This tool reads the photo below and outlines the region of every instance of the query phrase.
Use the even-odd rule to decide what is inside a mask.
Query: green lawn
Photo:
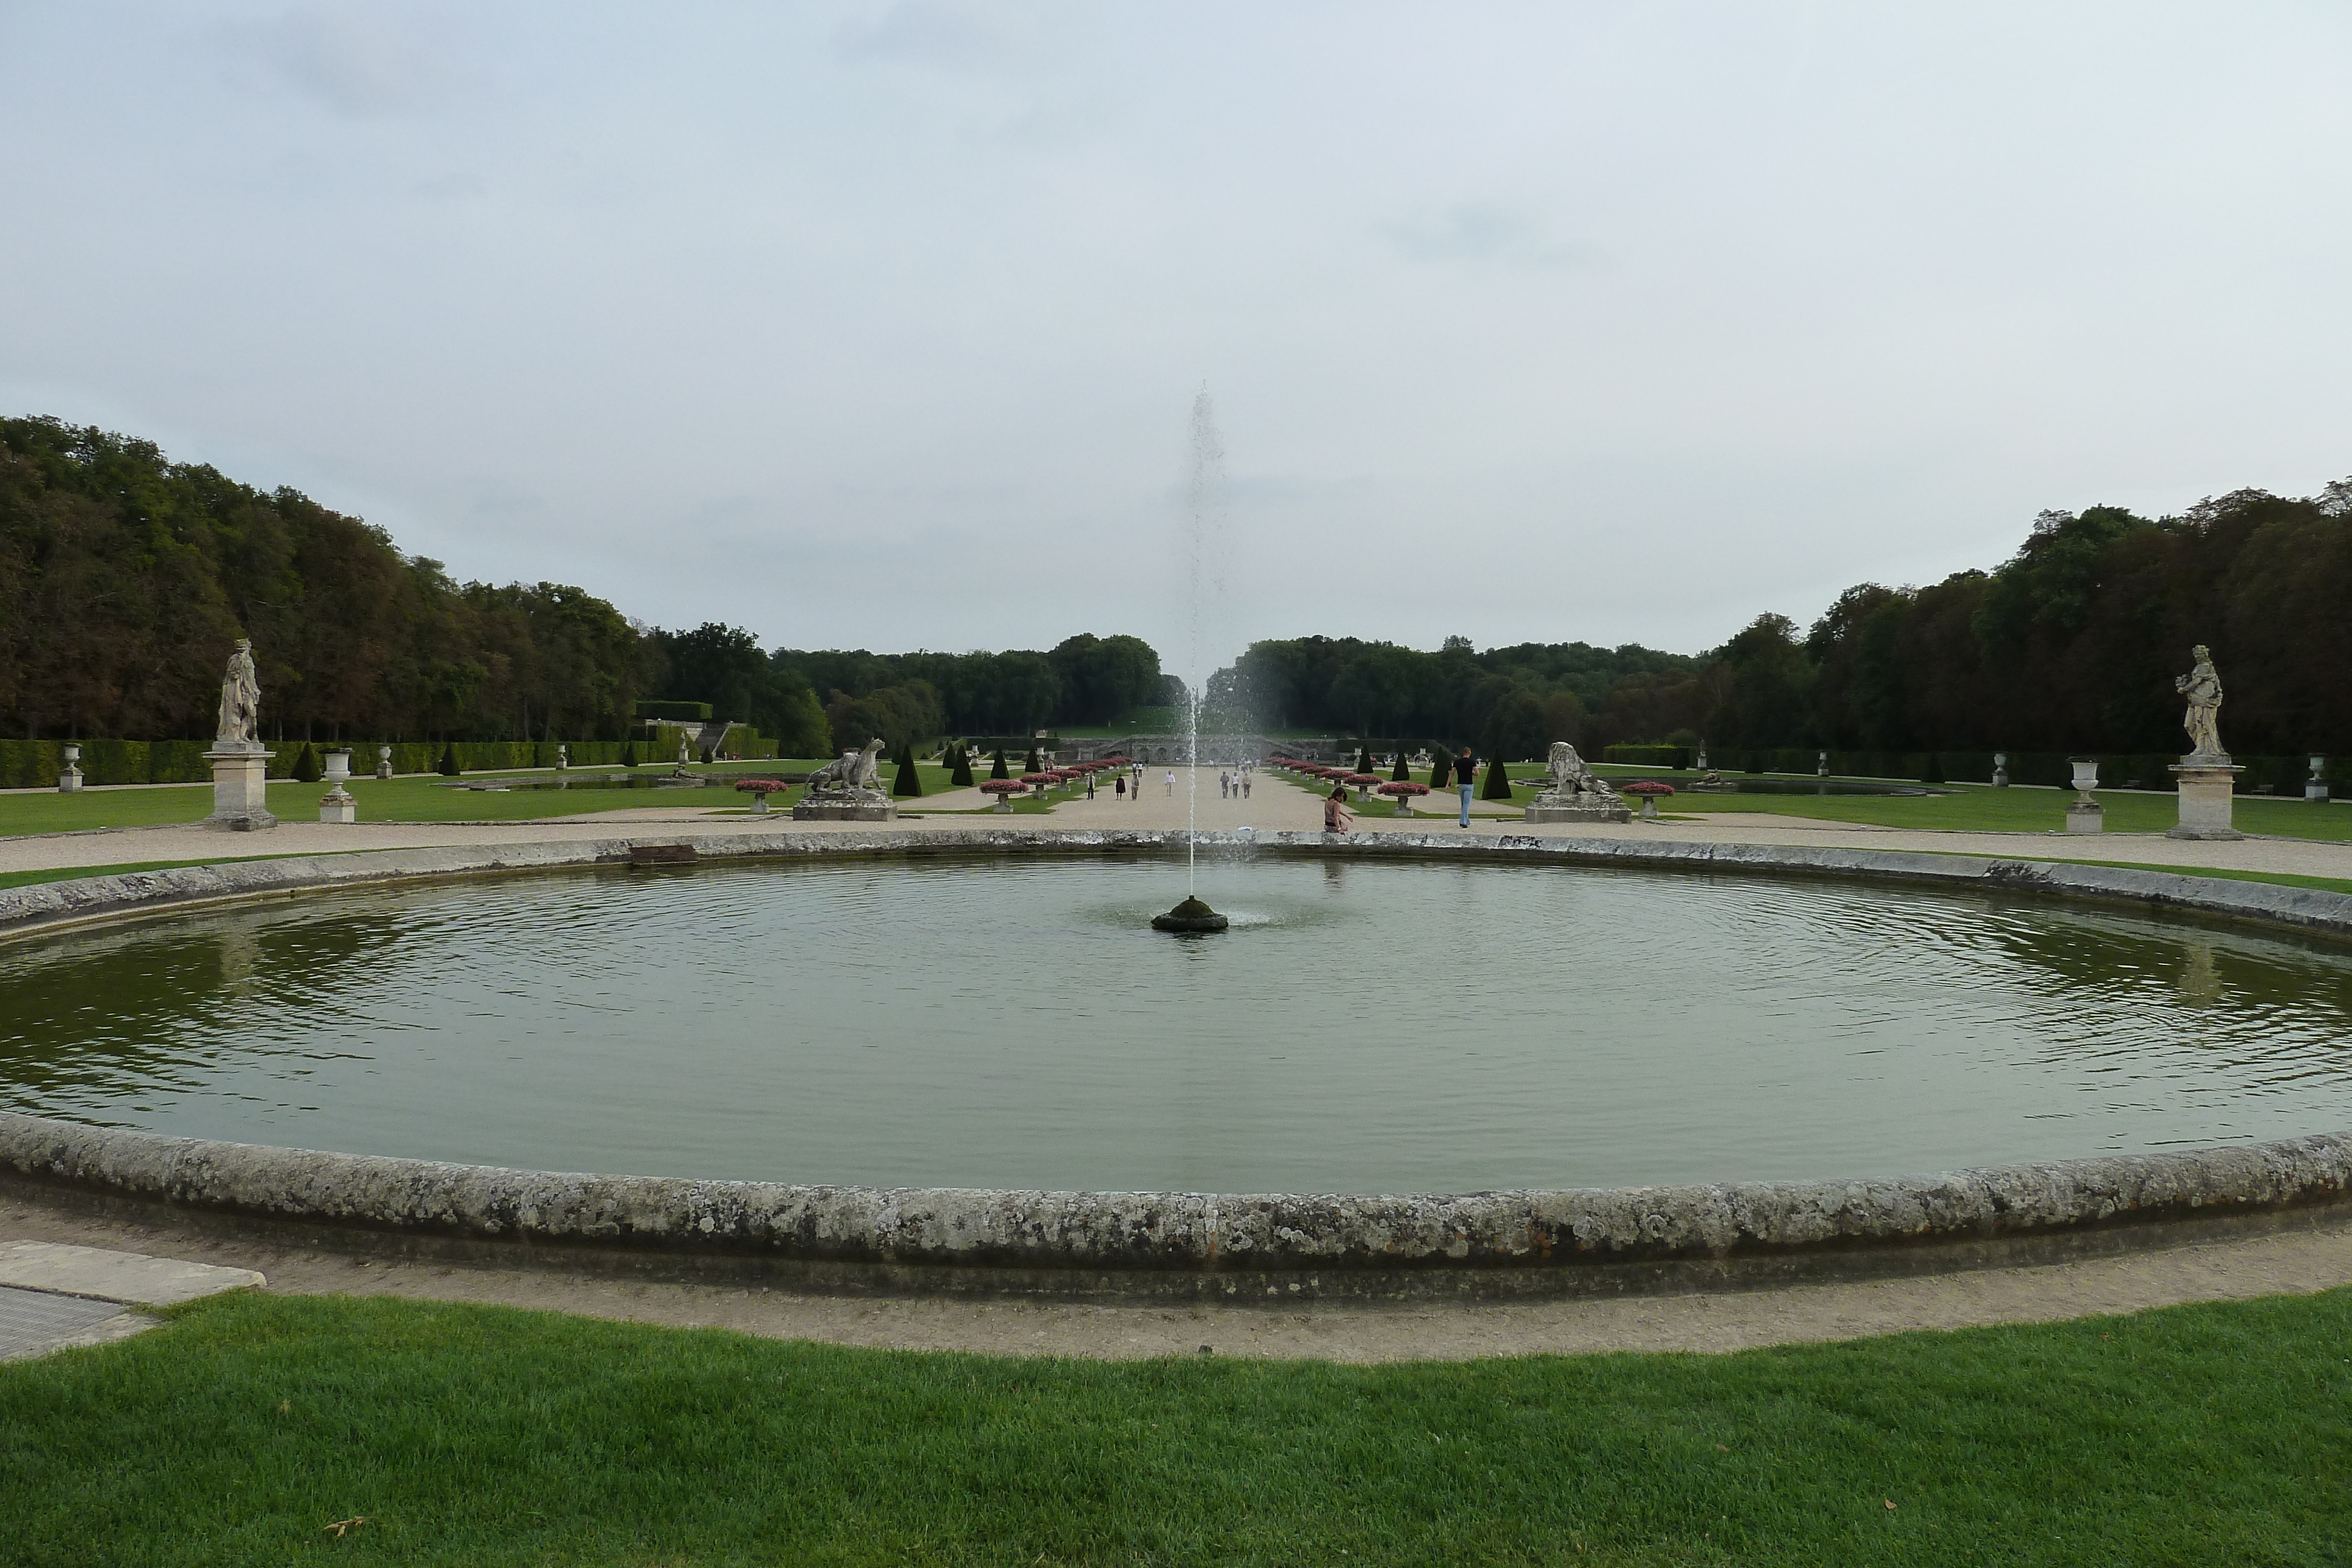
[[[452,781],[426,775],[383,780],[362,778],[350,784],[362,821],[462,821],[525,820],[655,806],[736,807],[743,798],[722,790],[517,789],[503,793],[449,788]],[[212,810],[211,785],[189,785],[150,789],[89,789],[71,794],[51,792],[0,793],[0,836],[200,821]],[[314,820],[325,785],[273,779],[268,786],[270,810],[289,821]],[[749,778],[782,771],[805,772],[821,764],[806,758],[779,761],[718,764],[707,770]],[[669,769],[648,765],[635,768],[575,768],[574,779],[599,779],[616,774],[654,777]],[[474,782],[509,779],[518,783],[549,780],[551,772],[467,775]],[[928,789],[934,778],[944,787],[946,769],[920,767]],[[772,797],[772,806],[786,805],[791,796]]]
[[[0,1368],[0,1563],[175,1565],[325,1560],[414,1564],[2340,1564],[2352,1536],[2352,1291],[2051,1324],[1927,1333],[1719,1356],[1623,1354],[1360,1367],[1199,1357],[1123,1364],[845,1349],[481,1307],[374,1300],[240,1296],[198,1304],[136,1340]]]

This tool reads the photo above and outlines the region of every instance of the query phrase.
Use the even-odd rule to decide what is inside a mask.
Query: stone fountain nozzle
[[[1167,913],[1152,917],[1151,925],[1158,931],[1182,934],[1200,934],[1223,932],[1228,928],[1228,917],[1215,911],[1195,896],[1189,896]]]

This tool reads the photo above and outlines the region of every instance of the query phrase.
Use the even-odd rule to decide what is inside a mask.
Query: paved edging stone
[[[1073,1193],[807,1186],[519,1171],[186,1139],[0,1113],[0,1173],[131,1198],[247,1216],[425,1235],[828,1263],[1053,1271],[1445,1274],[1626,1264],[1671,1265],[1961,1243],[1980,1262],[1982,1243],[2300,1209],[2343,1201],[2352,1191],[2352,1136],[2330,1134],[2238,1147],[1852,1180],[1410,1196]],[[625,862],[632,842],[689,842],[709,859],[866,854],[1160,852],[1183,845],[1183,832],[977,831],[679,836],[383,852],[132,873],[0,891],[0,935],[226,898],[256,897],[401,878]],[[1213,853],[1283,852],[1353,858],[1459,858],[1892,878],[1942,886],[2072,894],[2352,933],[2352,897],[2313,890],[2114,868],[1863,850],[1491,836],[1202,834]]]

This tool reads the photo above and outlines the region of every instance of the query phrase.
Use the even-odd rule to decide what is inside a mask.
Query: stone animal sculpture
[[[885,741],[876,737],[860,751],[845,751],[836,761],[826,765],[811,775],[808,783],[808,790],[871,789],[877,786],[880,773],[879,756]]]
[[[1548,758],[1548,769],[1550,781],[1549,792],[1557,795],[1597,790],[1600,782],[1571,744],[1564,741],[1555,741],[1550,747]]]

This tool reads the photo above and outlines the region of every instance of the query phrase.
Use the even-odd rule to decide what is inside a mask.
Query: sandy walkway
[[[633,808],[551,820],[425,824],[286,822],[264,834],[236,834],[191,826],[134,828],[0,839],[0,872],[226,857],[690,833],[867,831],[872,824],[793,823],[787,815],[748,816],[725,808],[678,805]],[[1529,824],[1517,816],[1475,819],[1471,832],[1709,843],[1768,843],[1938,852],[2003,857],[2079,859],[2245,870],[2352,879],[2352,843],[2256,837],[2232,841],[2174,841],[2158,834],[2105,833],[2091,841],[2061,833],[1921,831],[1741,811],[1700,820],[1617,824]],[[979,789],[961,789],[902,803],[908,831],[1008,827],[1027,831],[1183,828],[1190,820],[1202,830],[1317,831],[1322,822],[1320,800],[1287,781],[1261,776],[1247,800],[1220,797],[1215,771],[1204,769],[1188,818],[1187,770],[1179,768],[1171,793],[1162,767],[1148,772],[1141,798],[1121,801],[1104,790],[1094,800],[1058,800],[1050,815],[994,813]],[[1385,801],[1365,802],[1355,821],[1358,832],[1460,833],[1449,797],[1444,810],[1429,809],[1408,820],[1392,817]]]
[[[217,1238],[192,1228],[100,1218],[13,1191],[0,1199],[0,1240],[34,1239],[121,1249],[263,1271],[273,1292],[347,1294],[504,1304],[647,1323],[720,1327],[769,1337],[887,1348],[1128,1359],[1200,1354],[1360,1363],[1618,1351],[1722,1352],[1924,1330],[2061,1320],[2185,1302],[2318,1291],[2352,1283],[2352,1225],[2034,1268],[1995,1269],[1924,1278],[1717,1293],[1531,1302],[1298,1310],[817,1297],[748,1284],[653,1283],[548,1267],[418,1262]]]

